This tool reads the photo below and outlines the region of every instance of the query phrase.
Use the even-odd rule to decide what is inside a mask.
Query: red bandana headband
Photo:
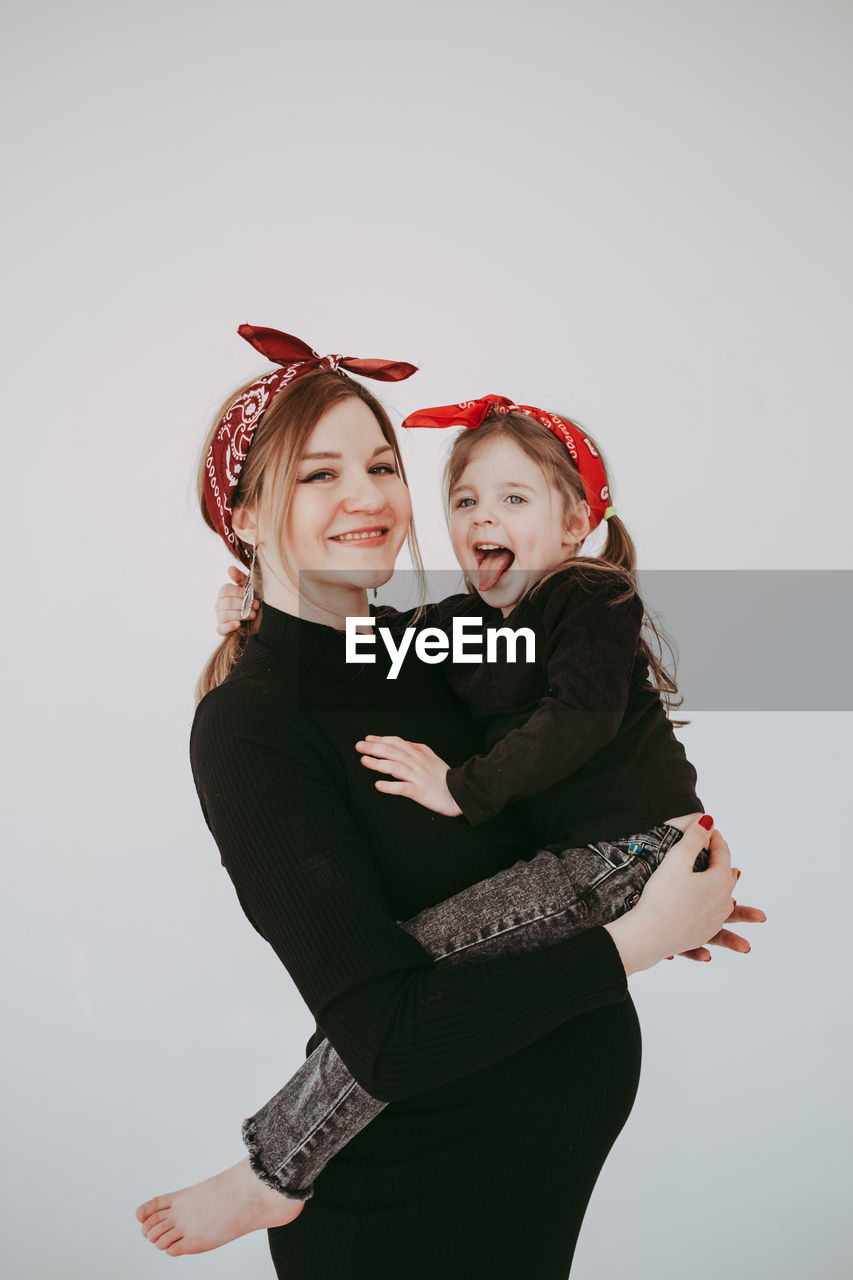
[[[517,404],[502,396],[488,395],[480,399],[417,411],[406,418],[402,425],[408,428],[442,428],[461,426],[471,429],[478,428],[489,415],[519,411],[533,418],[557,436],[567,447],[579,471],[590,510],[591,530],[617,512],[610,504],[610,495],[606,474],[598,454],[588,437],[572,431],[569,423],[559,416],[532,406]]]
[[[256,428],[263,413],[276,393],[304,374],[316,369],[344,370],[382,381],[400,381],[417,372],[417,367],[407,363],[329,355],[321,356],[298,338],[272,329],[241,324],[237,332],[269,360],[284,367],[259,378],[235,400],[221,419],[206,457],[205,504],[212,523],[232,553],[248,565],[251,561],[251,550],[233,532],[231,499]]]

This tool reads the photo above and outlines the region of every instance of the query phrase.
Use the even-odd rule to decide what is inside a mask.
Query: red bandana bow
[[[315,369],[344,370],[382,381],[400,381],[417,372],[417,367],[407,363],[329,355],[321,356],[298,338],[272,329],[241,324],[237,332],[258,351],[283,368],[258,379],[235,400],[221,419],[206,458],[205,502],[211,521],[231,551],[247,565],[251,563],[251,548],[238,539],[233,531],[231,498],[238,483],[241,469],[260,418],[275,394],[298,377]]]
[[[533,418],[557,436],[567,447],[579,471],[590,510],[590,526],[592,531],[603,520],[616,513],[610,505],[610,496],[606,473],[593,443],[575,427],[558,415],[532,406],[517,404],[502,396],[488,395],[479,399],[451,405],[417,411],[406,418],[402,427],[422,427],[441,428],[461,426],[471,429],[479,427],[488,416],[515,411],[519,411]]]

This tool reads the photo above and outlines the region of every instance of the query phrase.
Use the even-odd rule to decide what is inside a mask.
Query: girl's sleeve
[[[357,828],[345,802],[346,788],[339,761],[312,724],[263,688],[233,680],[208,695],[197,711],[191,742],[193,772],[205,816],[247,918],[276,951],[322,1029],[360,1085],[375,1098],[388,1102],[436,1087],[508,1057],[573,1016],[623,1000],[627,992],[625,972],[608,931],[596,928],[537,951],[458,965],[437,965],[428,952],[397,924],[386,901],[368,842]]]
[[[571,775],[616,736],[625,712],[644,611],[638,595],[616,603],[624,588],[622,583],[579,584],[570,573],[562,573],[546,584],[542,615],[546,651],[536,659],[544,664],[550,692],[522,725],[509,731],[491,750],[448,771],[447,786],[468,821],[474,826],[496,815],[510,802],[535,795]]]

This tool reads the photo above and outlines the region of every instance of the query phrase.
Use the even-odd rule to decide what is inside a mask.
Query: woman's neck
[[[353,584],[319,580],[314,574],[299,574],[299,589],[265,575],[263,600],[279,610],[298,618],[331,627],[336,630],[344,631],[347,617],[369,617],[367,589]]]

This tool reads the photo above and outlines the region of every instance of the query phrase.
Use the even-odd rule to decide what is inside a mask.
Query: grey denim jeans
[[[632,907],[664,855],[683,834],[676,828],[664,824],[644,833],[567,850],[551,846],[400,924],[438,961],[452,963],[499,954],[517,953],[552,944],[584,929],[612,921]],[[312,1182],[330,1159],[387,1106],[362,1090],[329,1042],[323,1040],[279,1092],[242,1125],[254,1172],[266,1183],[292,1198],[307,1199],[312,1195]],[[707,853],[698,857],[693,870],[705,870]]]

